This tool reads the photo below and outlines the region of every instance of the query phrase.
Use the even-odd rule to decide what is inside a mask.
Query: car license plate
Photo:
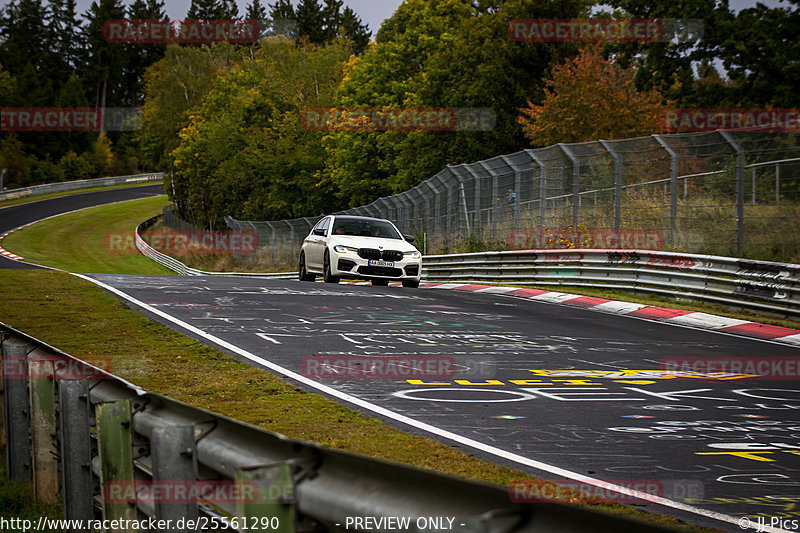
[[[389,261],[373,260],[369,260],[368,263],[369,266],[382,267],[394,267],[396,263]]]

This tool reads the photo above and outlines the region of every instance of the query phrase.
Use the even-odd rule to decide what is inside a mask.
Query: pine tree
[[[85,31],[77,13],[76,0],[50,0],[50,19],[49,26],[55,53],[59,60],[64,73],[63,79],[66,80],[84,62],[86,46],[85,39]]]
[[[85,15],[87,21],[88,49],[89,53],[83,74],[84,79],[94,88],[95,95],[94,100],[96,108],[115,107],[133,104],[130,100],[126,101],[126,92],[124,88],[125,48],[116,43],[108,43],[104,37],[104,25],[107,20],[125,19],[125,10],[122,0],[101,0],[93,2]]]
[[[322,10],[323,18],[322,28],[325,41],[332,41],[338,37],[341,24],[343,22],[341,10],[343,6],[343,0],[325,0],[325,5]]]
[[[14,99],[26,105],[47,105],[52,101],[54,88],[60,80],[54,78],[59,71],[58,59],[53,51],[56,45],[52,41],[53,35],[45,23],[49,18],[48,10],[43,6],[41,0],[12,0],[2,12],[2,43],[0,43],[0,62],[9,73],[17,78],[17,93]]]
[[[124,86],[127,90],[126,99],[136,106],[143,104],[144,92],[142,78],[147,67],[164,57],[166,49],[166,44],[124,43],[125,58]],[[163,0],[136,0],[127,8],[128,18],[132,20],[168,20],[165,10],[165,5]]]
[[[367,24],[364,24],[352,9],[348,5],[345,9],[342,15],[342,20],[339,31],[353,43],[354,54],[361,54],[369,45],[371,33]]]
[[[323,43],[326,41],[323,29],[324,17],[322,7],[317,0],[300,0],[296,11],[297,27],[297,32],[300,37],[307,37],[311,43]]]
[[[261,4],[260,0],[253,0],[246,8],[245,20],[252,20],[257,22],[259,27],[259,38],[269,34],[270,24],[266,8]]]
[[[199,20],[215,20],[224,18],[223,13],[224,7],[219,0],[192,0],[190,7],[186,16],[186,19]]]
[[[272,28],[274,33],[285,35],[291,39],[295,39],[298,37],[297,26],[297,15],[290,1],[288,0],[278,0],[273,4],[269,4],[269,16],[272,21]]]

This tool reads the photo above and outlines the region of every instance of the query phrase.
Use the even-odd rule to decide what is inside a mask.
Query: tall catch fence
[[[395,222],[404,233],[415,235],[424,253],[466,252],[493,249],[638,248],[788,261],[800,261],[800,234],[797,230],[800,212],[800,136],[792,132],[747,132],[719,131],[702,133],[657,135],[619,140],[561,144],[504,155],[473,163],[450,166],[409,190],[340,213],[386,218]],[[257,231],[260,245],[259,261],[284,266],[295,263],[303,240],[319,217],[274,221],[242,221],[226,216],[229,229]]]

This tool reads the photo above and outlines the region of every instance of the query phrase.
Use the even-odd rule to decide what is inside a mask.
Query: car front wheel
[[[312,282],[316,280],[316,275],[307,272],[305,259],[305,255],[301,251],[299,262],[299,281],[308,281]]]
[[[326,283],[339,283],[340,278],[331,274],[330,257],[328,252],[326,251],[324,256],[323,281]]]

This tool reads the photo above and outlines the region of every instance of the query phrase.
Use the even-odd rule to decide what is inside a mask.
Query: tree
[[[529,102],[528,107],[520,109],[522,115],[519,119],[527,138],[537,147],[562,142],[577,142],[640,136],[658,132],[660,116],[663,109],[660,93],[654,89],[646,92],[638,92],[634,84],[635,70],[623,68],[602,58],[599,46],[590,46],[583,49],[577,57],[553,68],[551,79],[546,79],[545,100],[541,106]]]
[[[322,43],[326,42],[326,36],[323,27],[325,20],[323,10],[318,0],[300,0],[297,8],[295,14],[297,22],[297,32],[300,37],[307,37],[311,43]]]
[[[122,0],[98,0],[93,2],[85,16],[88,23],[87,31],[89,52],[85,67],[83,71],[83,76],[95,90],[94,105],[99,108],[129,106],[133,103],[131,99],[131,92],[126,90],[124,70],[126,64],[125,49],[118,43],[108,42],[104,36],[104,24],[110,20],[125,19],[125,10]]]
[[[473,2],[469,0],[406,0],[378,31],[375,45],[347,64],[343,83],[337,94],[337,105],[346,108],[385,106],[417,108],[480,108],[496,115],[496,125],[489,131],[334,132],[325,137],[329,155],[326,172],[344,200],[351,206],[362,205],[382,196],[407,190],[451,164],[469,162],[522,148],[526,143],[517,119],[518,109],[528,100],[538,101],[542,77],[548,72],[552,62],[576,52],[576,48],[567,44],[518,43],[508,40],[508,21],[518,18],[581,16],[585,6],[581,0],[517,0]]]
[[[241,57],[241,53],[233,46],[228,43],[214,43],[207,47],[184,47],[174,44],[168,45],[164,58],[151,65],[144,73],[145,100],[142,109],[142,125],[135,135],[141,155],[152,168],[168,169],[172,160],[167,155],[178,145],[178,133],[189,121],[189,110],[199,104],[210,89],[215,78]]]
[[[220,0],[192,0],[191,4],[186,16],[186,19],[197,20],[216,20],[226,18],[224,14],[227,8],[227,4]]]
[[[274,35],[284,35],[291,39],[297,39],[298,35],[297,30],[297,16],[290,0],[278,0],[273,4],[268,4],[269,8],[269,16],[272,21],[272,30]]]
[[[163,57],[166,50],[166,44],[123,43],[125,54],[125,61],[124,84],[129,91],[127,98],[134,106],[140,106],[144,100],[143,76],[146,68]],[[128,8],[128,18],[134,20],[168,20],[163,0],[135,0]]]
[[[258,22],[259,32],[259,38],[266,36],[269,32],[270,21],[269,20],[266,8],[261,4],[260,0],[252,0],[252,2],[246,6],[245,20],[253,20]]]
[[[368,26],[362,22],[353,9],[348,6],[344,10],[340,18],[339,31],[342,35],[351,41],[353,45],[353,50],[356,55],[362,54],[367,48],[369,44],[371,33]]]
[[[53,51],[52,34],[46,24],[50,14],[40,0],[13,0],[3,9],[0,24],[2,28],[2,41],[0,45],[0,62],[17,80],[17,93],[14,97],[16,105],[47,105],[51,99],[58,79],[54,79],[54,73],[66,78],[58,67],[58,59]]]
[[[298,45],[284,37],[267,37],[253,51],[253,59],[247,58],[214,80],[213,87],[192,111],[188,124],[180,133],[180,144],[172,153],[175,171],[171,195],[182,217],[197,224],[212,227],[222,227],[225,214],[248,219],[276,219],[317,214],[336,207],[328,190],[320,186],[319,170],[324,165],[325,154],[319,134],[300,128],[298,117],[304,107],[324,107],[332,104],[333,94],[341,79],[341,63],[350,52],[341,44],[318,46],[307,43]]]

